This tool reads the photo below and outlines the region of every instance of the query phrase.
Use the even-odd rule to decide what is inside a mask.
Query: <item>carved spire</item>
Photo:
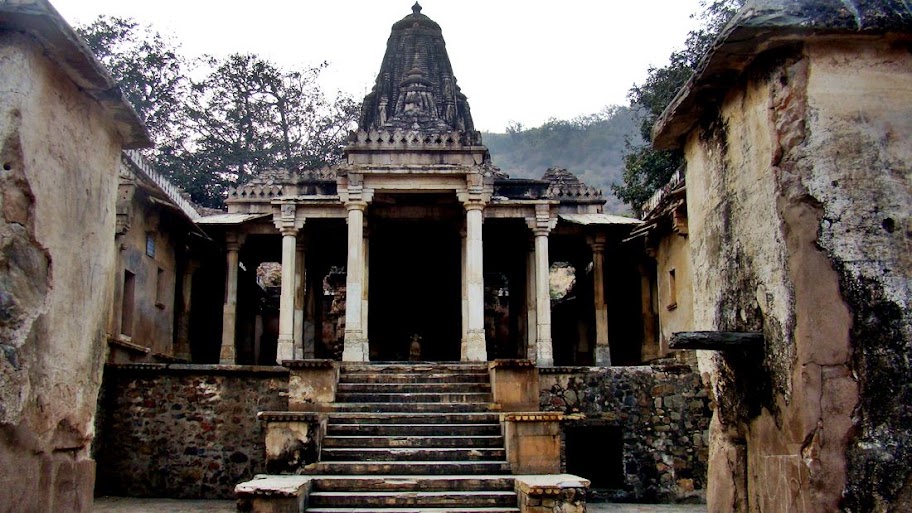
[[[456,82],[439,25],[421,13],[422,7],[417,1],[412,8],[412,13],[393,25],[386,52],[372,92],[365,97],[359,122],[359,130],[394,129],[419,130],[432,132],[449,131],[475,132],[466,96],[462,94]]]

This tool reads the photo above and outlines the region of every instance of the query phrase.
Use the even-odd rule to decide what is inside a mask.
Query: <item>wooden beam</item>
[[[762,332],[737,332],[715,331],[698,331],[694,332],[678,332],[673,334],[669,343],[669,348],[673,350],[690,349],[725,351],[734,350],[762,349],[764,338]]]

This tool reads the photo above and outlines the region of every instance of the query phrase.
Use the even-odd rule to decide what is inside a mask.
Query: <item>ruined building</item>
[[[491,161],[448,59],[441,29],[416,6],[392,27],[385,57],[339,167],[315,170],[270,170],[230,192],[225,212],[201,212],[129,148],[149,144],[144,128],[105,71],[46,0],[0,3],[0,138],[3,243],[0,247],[0,512],[90,511],[93,493],[152,497],[237,498],[247,511],[446,507],[453,511],[583,512],[586,498],[652,502],[707,501],[711,512],[829,511],[904,511],[910,509],[910,261],[910,12],[903,1],[750,0],[655,127],[656,146],[684,149],[688,164],[647,204],[642,221],[604,214],[602,195],[563,169],[549,169],[540,180],[508,178]]]

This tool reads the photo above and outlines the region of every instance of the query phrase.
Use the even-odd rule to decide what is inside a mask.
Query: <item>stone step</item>
[[[394,447],[365,447],[343,448],[324,448],[321,452],[321,461],[354,461],[377,462],[390,461],[409,462],[442,461],[504,461],[506,456],[504,448],[429,447],[406,448]]]
[[[385,508],[381,507],[373,508],[328,508],[320,507],[318,508],[308,508],[304,511],[308,513],[518,513],[521,511],[517,508],[486,507],[470,508],[463,507],[445,508]]]
[[[374,462],[352,461],[321,461],[310,465],[306,469],[306,474],[353,475],[359,474],[388,475],[482,475],[507,474],[510,470],[509,464],[504,461],[420,461],[392,461]]]
[[[340,370],[342,374],[363,372],[384,373],[445,373],[488,372],[488,366],[487,362],[475,363],[449,362],[372,362],[368,363],[343,363]]]
[[[446,373],[397,373],[357,372],[344,373],[340,374],[339,383],[344,384],[367,383],[381,384],[432,383],[488,383],[490,379],[487,371],[481,372],[472,372],[456,374]]]
[[[313,491],[352,491],[361,492],[376,491],[380,492],[391,491],[514,491],[514,480],[512,476],[416,476],[412,475],[368,476],[321,476],[313,479]]]
[[[329,423],[353,424],[362,422],[373,424],[464,424],[499,423],[500,413],[475,413],[471,412],[465,413],[394,413],[348,412],[336,412],[328,415]]]
[[[478,435],[489,436],[501,435],[501,430],[499,424],[368,424],[361,423],[355,424],[345,424],[327,423],[326,436],[422,436],[426,435],[437,436],[474,436]]]
[[[458,447],[471,448],[502,448],[504,444],[503,436],[423,436],[401,435],[399,436],[325,436],[322,442],[323,448],[419,448],[454,448]]]
[[[317,508],[324,507],[344,508],[349,507],[392,507],[396,508],[411,507],[431,508],[450,507],[515,507],[517,502],[516,493],[511,491],[434,491],[377,492],[375,491],[361,492],[342,491],[344,492],[311,492],[309,496],[309,505]]]
[[[461,393],[491,393],[491,387],[489,383],[417,383],[413,382],[405,383],[366,383],[342,383],[338,385],[337,393],[376,394],[405,393],[409,394],[424,393],[448,394]]]
[[[336,397],[336,403],[393,403],[397,404],[412,403],[483,403],[492,401],[491,392],[440,392],[400,393],[381,392],[372,392],[357,393],[347,392],[337,392]]]
[[[331,411],[340,412],[371,412],[380,413],[384,412],[397,413],[462,413],[475,412],[479,413],[500,411],[500,406],[495,403],[449,403],[438,402],[434,403],[336,403],[331,406]]]

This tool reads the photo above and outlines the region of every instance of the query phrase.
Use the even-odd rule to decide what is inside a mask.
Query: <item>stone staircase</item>
[[[346,364],[342,367],[333,411],[329,414],[319,462],[307,468],[314,476],[306,510],[311,513],[370,512],[404,513],[417,512],[519,512],[513,478],[509,474],[497,405],[493,403],[487,364]]]

